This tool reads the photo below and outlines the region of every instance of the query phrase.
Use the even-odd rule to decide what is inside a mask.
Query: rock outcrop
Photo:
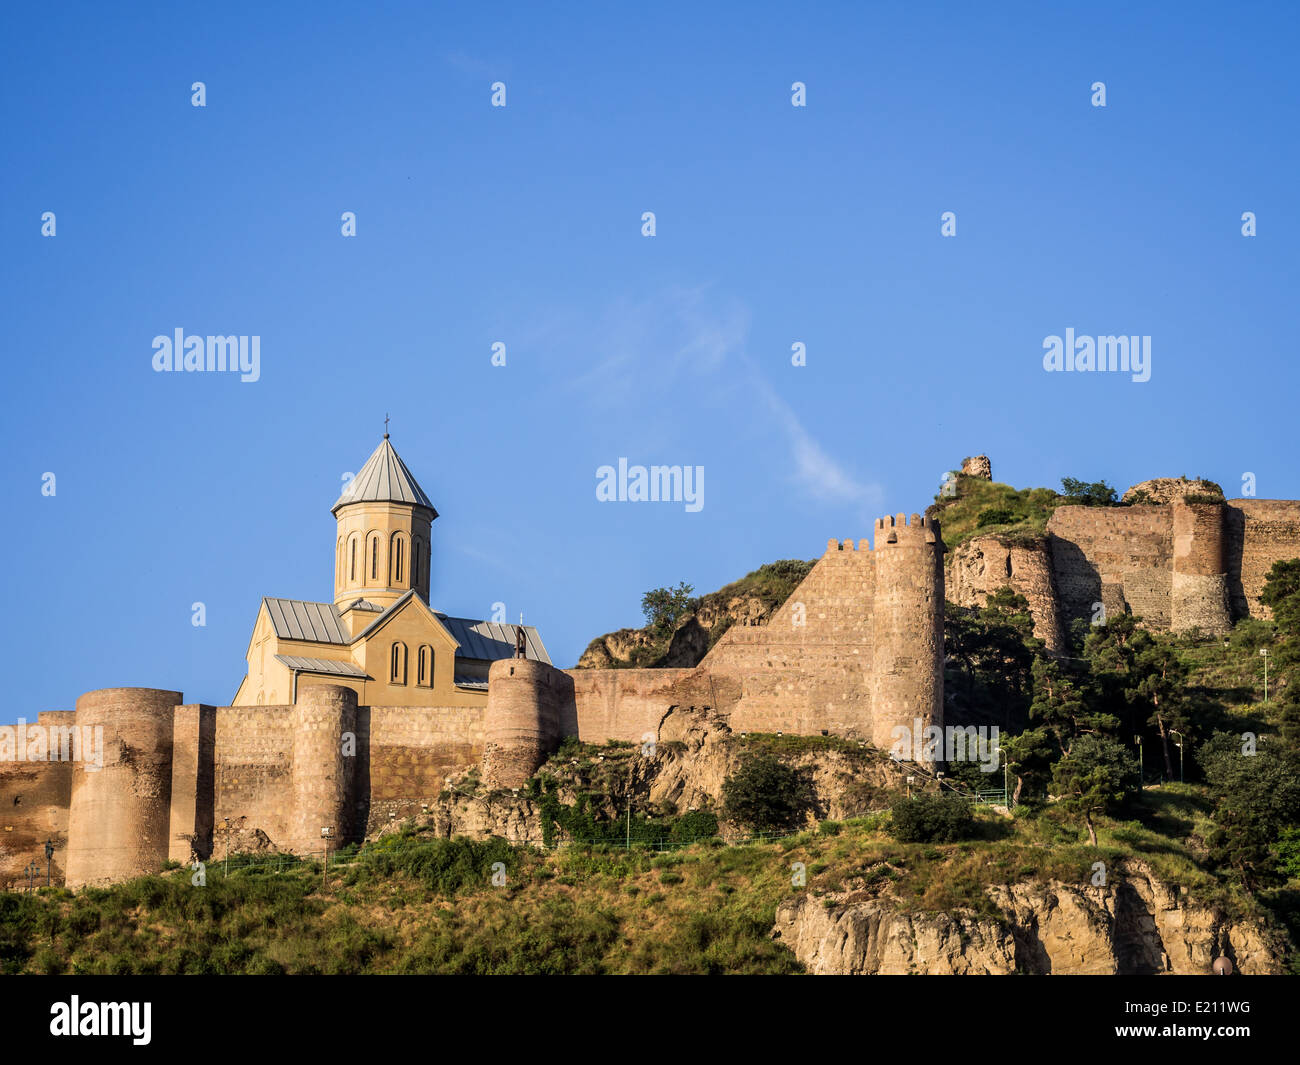
[[[967,607],[984,606],[989,595],[1008,586],[1027,599],[1034,622],[1034,635],[1044,641],[1049,651],[1064,651],[1064,638],[1057,609],[1058,599],[1053,576],[1053,563],[1049,543],[1044,537],[1025,542],[1011,541],[994,536],[981,536],[970,539],[946,555],[945,594],[948,601]]]
[[[1285,944],[1279,934],[1260,921],[1231,919],[1218,907],[1198,903],[1158,880],[1141,862],[1131,862],[1115,872],[1106,887],[1083,887],[1055,882],[1024,882],[987,889],[997,917],[966,910],[941,913],[904,911],[888,896],[874,897],[865,891],[817,896],[803,893],[779,905],[772,936],[787,944],[811,974],[862,974],[1210,974],[1214,959],[1226,955],[1239,973],[1249,975],[1282,973]]]
[[[1132,486],[1121,496],[1121,501],[1128,504],[1161,505],[1182,501],[1189,495],[1223,497],[1222,488],[1216,483],[1202,479],[1180,478],[1157,478],[1148,480]]]

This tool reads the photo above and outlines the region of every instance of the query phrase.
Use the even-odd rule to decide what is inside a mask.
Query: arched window
[[[433,650],[431,646],[423,645],[418,650],[417,684],[424,687],[432,687],[433,661]]]
[[[400,533],[393,536],[391,548],[393,565],[392,582],[393,586],[400,586],[402,582],[404,559],[404,537]]]
[[[412,587],[418,587],[420,582],[421,541],[418,538],[414,540],[413,547],[412,568],[413,572],[412,579]]]
[[[406,682],[407,648],[403,643],[394,641],[391,652],[391,670],[390,683],[403,686]]]
[[[350,545],[350,575],[349,580],[356,581],[357,547],[357,543],[355,535],[351,540]]]
[[[343,578],[344,560],[343,538],[340,536],[337,541],[336,558],[336,582],[341,583]]]
[[[371,579],[376,581],[378,568],[378,552],[379,540],[378,536],[371,537]]]

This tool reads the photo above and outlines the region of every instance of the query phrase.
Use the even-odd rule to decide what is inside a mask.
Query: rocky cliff
[[[1045,536],[1016,540],[995,536],[979,536],[966,541],[945,555],[945,599],[963,607],[983,607],[989,595],[1008,586],[1027,599],[1034,622],[1034,634],[1052,651],[1064,650],[1065,642],[1059,620],[1050,546]]]
[[[1198,903],[1155,878],[1144,864],[1131,861],[1113,873],[1105,887],[1029,882],[987,888],[994,915],[965,910],[942,913],[907,912],[893,899],[860,891],[817,896],[802,894],[779,905],[772,936],[788,945],[811,974],[1209,974],[1215,957],[1227,956],[1241,974],[1281,974],[1286,946],[1262,922],[1232,921],[1216,906]]]
[[[713,645],[733,625],[749,626],[765,624],[814,566],[813,561],[783,560],[765,565],[723,588],[694,600],[690,609],[677,619],[670,634],[657,633],[650,627],[620,629],[596,638],[588,645],[575,668],[614,668],[626,666],[671,668],[692,668],[698,665]]]

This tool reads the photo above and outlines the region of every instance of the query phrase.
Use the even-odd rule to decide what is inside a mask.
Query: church
[[[332,507],[337,524],[332,603],[263,597],[246,653],[247,671],[232,702],[234,706],[294,704],[303,688],[327,684],[352,688],[360,706],[482,706],[486,702],[489,668],[494,661],[515,657],[519,648],[529,660],[552,664],[536,628],[451,616],[429,606],[431,528],[438,512],[392,445],[387,434]]]

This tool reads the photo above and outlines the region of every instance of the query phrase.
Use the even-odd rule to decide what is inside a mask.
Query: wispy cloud
[[[694,288],[674,288],[637,300],[621,300],[593,321],[581,324],[568,317],[553,320],[538,332],[576,352],[586,348],[596,356],[561,387],[605,409],[622,404],[645,404],[650,397],[679,396],[686,390],[750,389],[755,393],[783,437],[792,463],[787,475],[790,481],[818,501],[858,503],[866,515],[878,507],[884,495],[878,485],[862,482],[826,451],[805,426],[793,407],[771,386],[746,350],[750,320],[748,308],[738,301],[716,297],[707,285]]]
[[[773,419],[786,436],[794,463],[794,478],[813,498],[834,502],[854,502],[874,511],[883,502],[883,492],[878,484],[861,482],[831,457],[806,429],[793,409],[755,370],[751,377],[752,384],[771,412]]]

